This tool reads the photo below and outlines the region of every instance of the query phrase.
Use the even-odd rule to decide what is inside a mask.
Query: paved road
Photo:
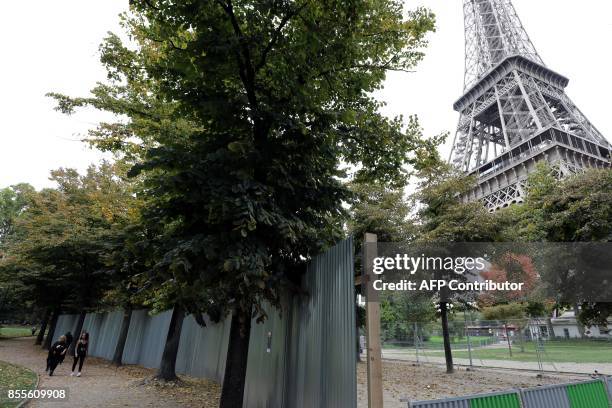
[[[134,385],[138,378],[132,375],[129,368],[117,370],[102,360],[93,358],[86,360],[82,376],[77,378],[69,376],[72,362],[68,356],[65,362],[58,367],[52,378],[45,373],[46,359],[46,352],[42,351],[39,346],[33,346],[34,338],[5,339],[0,341],[0,360],[26,367],[38,373],[40,380],[39,387],[48,388],[67,388],[69,398],[66,402],[35,401],[29,402],[28,407],[44,407],[49,406],[54,408],[73,407],[165,407],[176,408],[186,406],[148,387]],[[138,374],[144,374],[143,370],[139,370]]]

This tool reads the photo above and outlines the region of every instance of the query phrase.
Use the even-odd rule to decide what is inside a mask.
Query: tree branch
[[[258,71],[265,65],[267,57],[269,53],[278,42],[282,31],[289,21],[298,15],[308,5],[308,1],[305,1],[302,5],[293,10],[292,12],[288,12],[283,18],[281,22],[274,32],[270,41],[262,52],[261,57],[259,63],[255,66],[255,71]]]

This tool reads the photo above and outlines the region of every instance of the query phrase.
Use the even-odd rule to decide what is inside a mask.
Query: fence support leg
[[[382,371],[381,349],[380,328],[380,307],[377,296],[375,299],[366,288],[372,280],[373,274],[372,268],[373,264],[373,260],[377,255],[377,237],[375,234],[365,233],[365,250],[364,265],[365,279],[362,280],[362,293],[366,294],[366,329],[367,351],[367,374],[368,396],[368,408],[383,408],[383,394]]]

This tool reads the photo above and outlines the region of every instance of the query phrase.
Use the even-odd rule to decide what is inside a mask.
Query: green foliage
[[[0,257],[1,255],[1,245],[12,231],[15,220],[28,204],[28,195],[34,190],[32,186],[28,184],[19,184],[14,186],[8,187],[0,190]]]
[[[526,309],[524,304],[520,303],[508,303],[510,304],[505,304],[487,307],[482,309],[482,315],[485,320],[498,320],[506,322],[510,320],[517,320],[524,319],[526,314]]]
[[[414,239],[415,227],[410,217],[412,209],[411,203],[405,198],[403,189],[393,189],[377,183],[351,183],[350,188],[356,196],[350,211],[350,217],[347,224],[349,233],[354,236],[360,238],[367,232],[376,234],[379,242],[407,242]]]
[[[111,282],[111,275],[105,266],[104,259],[110,248],[109,243],[113,237],[115,229],[125,224],[129,218],[133,196],[120,177],[120,165],[103,162],[99,167],[91,166],[83,176],[71,169],[62,169],[52,172],[51,179],[57,183],[58,189],[47,189],[37,192],[32,190],[28,194],[28,204],[14,221],[14,230],[7,243],[6,255],[0,265],[0,273],[4,281],[15,284],[26,299],[44,307],[64,302],[79,310],[96,305]]]
[[[433,305],[429,296],[410,296],[404,293],[398,292],[384,292],[380,294],[381,321],[382,339],[385,341],[389,340],[406,341],[412,342],[414,337],[414,323],[421,325],[436,320],[436,310]]]
[[[475,180],[458,172],[445,163],[440,163],[430,168],[425,168],[420,172],[421,182],[416,197],[420,204],[418,215],[421,231],[418,242],[492,242],[497,240],[499,235],[499,224],[495,222],[495,218],[487,211],[480,202],[463,202],[462,196],[474,186]]]
[[[589,169],[581,173],[559,180],[550,166],[541,163],[528,180],[528,193],[525,203],[502,212],[499,218],[504,226],[503,236],[519,241],[578,242],[611,241],[612,234],[612,169]],[[543,280],[559,291],[557,299],[564,300],[575,299],[577,295],[584,292],[583,287],[588,286],[590,270],[572,270],[571,265],[574,260],[571,254],[557,254],[547,259],[557,261],[553,264],[549,261],[546,269],[540,271]],[[590,302],[591,295],[582,300],[578,299],[578,303],[583,303],[580,319],[584,322],[606,325],[608,317],[612,315],[609,303]]]
[[[94,88],[92,98],[70,98],[54,93],[59,109],[69,114],[75,107],[88,105],[128,117],[127,122],[101,124],[91,135],[91,143],[101,149],[120,153],[135,164],[131,173],[143,178],[143,219],[155,261],[146,280],[149,302],[160,310],[180,303],[189,312],[222,315],[227,309],[252,310],[263,318],[262,300],[277,304],[282,289],[293,286],[305,261],[342,237],[343,203],[352,201],[353,193],[340,181],[347,177],[346,164],[356,169],[354,180],[402,186],[408,176],[404,166],[424,162],[437,141],[422,141],[416,120],[404,125],[401,118],[390,120],[379,113],[380,104],[369,95],[381,87],[387,70],[410,70],[421,58],[427,32],[433,31],[434,17],[423,8],[404,14],[403,2],[377,1],[294,2],[135,2],[125,24],[138,47],[129,49],[113,34],[100,46],[109,81]]]

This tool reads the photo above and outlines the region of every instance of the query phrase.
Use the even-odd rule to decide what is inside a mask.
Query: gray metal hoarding
[[[470,408],[469,401],[468,397],[462,397],[460,398],[451,398],[436,400],[424,401],[412,402],[408,402],[408,407],[411,408]]]
[[[172,310],[166,311],[157,315],[152,316],[145,310],[133,311],[123,356],[123,362],[130,364],[138,364],[150,368],[155,368],[159,367],[166,339],[172,313]]]
[[[264,307],[269,317],[262,323],[252,322],[245,387],[244,408],[278,408],[356,407],[356,362],[355,355],[356,339],[355,321],[353,239],[348,239],[313,259],[308,266],[302,282],[301,294],[286,294],[279,311],[268,305]],[[221,382],[224,374],[231,318],[226,318],[223,322],[200,327],[191,316],[187,316],[183,323],[176,365],[177,373],[208,378]],[[123,362],[153,368],[159,367],[171,317],[171,310],[152,316],[145,310],[133,311],[123,356]],[[112,359],[121,325],[122,311],[107,313],[87,314],[83,328],[90,333],[90,355]],[[78,315],[62,315],[58,321],[59,331],[74,330]]]
[[[570,408],[570,404],[566,388],[566,384],[561,384],[559,385],[543,386],[535,388],[521,389],[521,395],[524,408]]]
[[[60,315],[57,322],[53,336],[52,342],[57,341],[59,337],[69,331],[76,337],[75,330],[78,318],[77,314],[69,314],[65,315]]]
[[[176,372],[183,374],[187,374],[193,376],[213,379],[222,383],[225,367],[230,325],[231,320],[228,318],[221,322],[216,324],[212,323],[206,319],[207,327],[202,327],[196,323],[195,319],[191,316],[187,316],[183,323],[176,364]]]
[[[89,344],[89,354],[111,360],[113,357],[118,339],[118,333],[120,332],[123,315],[122,311],[118,310],[110,313],[105,313],[87,314],[85,321],[83,325],[83,330],[88,332],[90,337]]]

